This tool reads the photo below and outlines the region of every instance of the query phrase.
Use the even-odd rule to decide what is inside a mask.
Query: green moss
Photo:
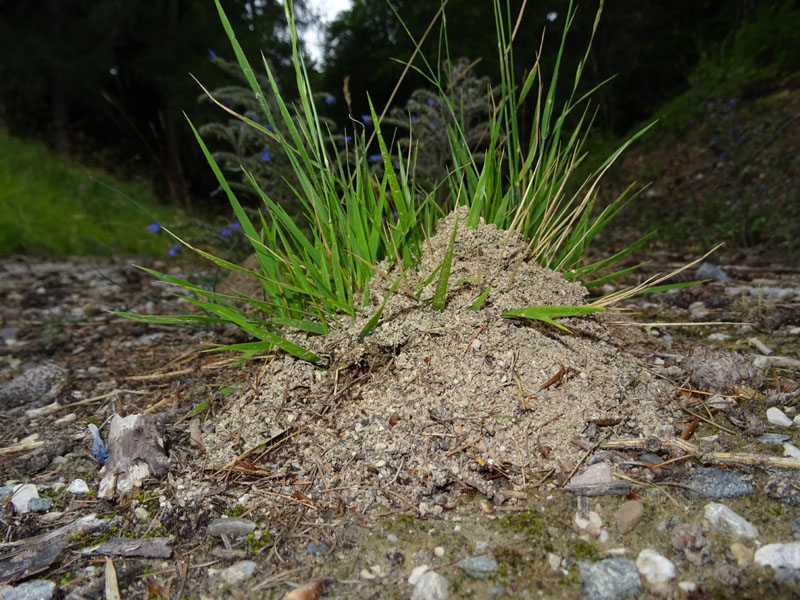
[[[595,544],[594,542],[588,542],[581,539],[577,539],[575,547],[574,556],[576,560],[588,559],[591,560],[596,560],[598,556]]]
[[[543,529],[541,519],[537,514],[535,509],[531,509],[525,512],[513,515],[509,515],[499,520],[500,526],[530,537],[537,537],[543,535]]]

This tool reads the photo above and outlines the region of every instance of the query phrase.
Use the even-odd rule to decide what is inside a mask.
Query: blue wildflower
[[[335,103],[335,97],[329,94],[325,98],[325,102],[330,105],[331,104]]]
[[[738,103],[738,99],[734,98],[731,98],[729,102],[731,106],[736,106]]]
[[[711,143],[712,145],[716,145],[718,142],[717,138],[712,138]]]
[[[230,225],[230,229],[233,231],[235,231],[239,230],[241,226],[240,222],[237,221]]]
[[[347,143],[351,142],[353,139],[353,137],[349,135],[344,135],[344,133],[341,137],[344,142]]]
[[[754,128],[753,131],[754,134],[758,134],[760,130],[758,129],[760,128]]]
[[[271,132],[274,132],[274,129],[272,125],[271,124],[267,124],[266,127],[267,130]]]
[[[230,237],[232,231],[230,228],[226,227],[218,231],[223,237]]]
[[[146,228],[149,231],[153,233],[158,233],[160,229],[161,225],[157,222],[154,222],[154,223],[147,225]]]
[[[435,103],[433,99],[432,98],[428,98],[426,101],[426,103],[429,107],[433,107]]]
[[[180,246],[179,244],[175,244],[169,249],[168,254],[169,256],[173,256],[177,255],[180,250]]]
[[[368,160],[371,162],[379,162],[382,158],[380,154],[374,154],[368,156]]]
[[[107,459],[108,455],[106,448],[100,436],[97,426],[89,423],[88,428],[93,437],[92,453],[97,462],[101,464]]]
[[[411,121],[412,123],[417,121],[418,119],[419,118],[415,115],[411,115]]]
[[[431,121],[430,120],[429,125],[432,129],[436,129],[438,126],[437,122],[435,121]]]
[[[738,139],[737,139],[736,143],[740,145],[741,144],[742,144],[744,140],[742,139],[744,138],[740,138]]]
[[[212,49],[208,49],[208,55],[211,60],[218,58],[216,54]]]
[[[267,147],[266,146],[262,148],[262,151],[260,155],[262,162],[267,162],[271,160],[271,155]]]
[[[370,123],[371,121],[372,120],[370,115],[361,115],[361,120],[365,123]]]

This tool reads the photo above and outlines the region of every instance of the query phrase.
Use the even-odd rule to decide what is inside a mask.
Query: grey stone
[[[498,564],[495,558],[490,554],[465,558],[458,562],[456,566],[463,570],[469,576],[480,579],[484,579],[493,575],[498,571]]]
[[[733,498],[752,493],[754,487],[742,478],[741,474],[735,471],[712,468],[698,468],[691,471],[689,479],[691,489],[689,493],[691,497]]]
[[[253,532],[256,528],[256,523],[247,519],[236,517],[220,518],[215,519],[208,525],[207,529],[208,535],[216,536],[227,535],[237,537],[243,537]]]
[[[757,438],[759,442],[767,444],[774,444],[779,445],[788,442],[791,438],[789,435],[772,433],[765,433]]]
[[[53,361],[48,361],[28,369],[18,376],[14,378],[0,389],[0,407],[6,410],[13,409],[25,409],[41,407],[53,402],[68,385],[68,370],[60,364]]]
[[[590,600],[621,600],[638,597],[643,591],[640,576],[635,563],[631,559],[615,558],[594,562],[578,561],[579,573],[578,577],[582,587],[584,595]]]
[[[411,600],[447,600],[450,596],[449,583],[446,578],[437,572],[433,571],[425,571],[419,578],[415,584],[411,596]]]
[[[44,513],[50,510],[53,506],[53,501],[48,498],[42,496],[30,499],[28,503],[28,510],[32,512]]]
[[[255,571],[257,566],[254,561],[244,560],[236,563],[225,569],[219,573],[219,577],[227,584],[233,586],[240,584],[250,578]]]
[[[326,544],[322,543],[318,543],[312,540],[308,545],[307,549],[307,553],[314,556],[323,556],[329,552],[329,549]]]
[[[172,554],[172,548],[170,547],[173,542],[172,537],[155,537],[151,538],[136,539],[126,538],[113,538],[103,543],[96,547],[84,552],[89,554],[131,557],[164,558],[169,558]]]
[[[718,282],[729,282],[731,277],[720,267],[711,263],[704,262],[696,269],[695,278],[699,280],[710,280]]]
[[[758,388],[764,383],[764,375],[762,371],[754,366],[750,359],[735,353],[720,348],[706,347],[700,347],[692,348],[691,354],[684,361],[682,366],[689,373],[690,381],[695,388],[716,393],[724,394],[732,390],[733,386],[743,382],[754,388]]]
[[[799,517],[793,521],[791,526],[791,530],[795,538],[800,538],[800,517]]]
[[[54,597],[56,590],[56,584],[47,580],[40,579],[4,589],[0,590],[0,600],[49,600]]]

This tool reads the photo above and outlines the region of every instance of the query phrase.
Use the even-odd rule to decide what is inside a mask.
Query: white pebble
[[[434,571],[426,571],[419,579],[415,586],[411,596],[411,600],[447,600],[450,596],[449,583],[445,577]]]
[[[85,494],[89,492],[89,488],[87,483],[81,479],[76,479],[71,482],[66,491],[72,494],[76,495],[80,495]]]
[[[756,539],[759,534],[758,529],[724,504],[711,502],[705,506],[705,517],[713,527],[718,528],[733,537],[748,539]]]
[[[777,425],[785,427],[790,427],[793,423],[791,419],[780,409],[776,407],[772,407],[768,409],[766,414],[768,422],[774,425]]]
[[[38,498],[38,490],[36,485],[32,484],[19,484],[13,490],[11,498],[11,502],[14,508],[14,512],[17,514],[24,514],[29,512],[28,504],[31,499]]]
[[[416,585],[416,584],[425,572],[427,572],[429,569],[428,565],[423,564],[418,566],[414,568],[408,578],[408,583],[411,585]]]
[[[775,543],[764,546],[755,552],[755,562],[761,566],[770,566],[776,569],[782,568],[791,569],[800,569],[800,541],[786,544]]]
[[[800,449],[790,443],[786,443],[783,445],[784,449],[784,455],[796,459],[800,459]]]
[[[443,547],[439,546],[436,546],[433,551],[435,556],[439,558],[443,557],[445,553],[445,551]]]
[[[650,584],[660,584],[669,582],[676,577],[676,569],[674,564],[670,560],[651,549],[644,549],[639,554],[636,561],[636,565],[639,572]]]

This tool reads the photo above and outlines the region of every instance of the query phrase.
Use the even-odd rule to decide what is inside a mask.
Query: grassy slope
[[[120,182],[100,170],[79,166],[65,157],[58,156],[44,146],[16,139],[0,129],[0,181],[0,255],[21,254],[54,258],[69,255],[122,256],[164,255],[173,243],[165,235],[153,235],[145,228],[155,218],[164,223],[175,222],[177,215],[173,209],[158,205],[152,191],[143,184]],[[145,214],[119,194],[106,186],[120,191],[144,207],[153,217]]]

